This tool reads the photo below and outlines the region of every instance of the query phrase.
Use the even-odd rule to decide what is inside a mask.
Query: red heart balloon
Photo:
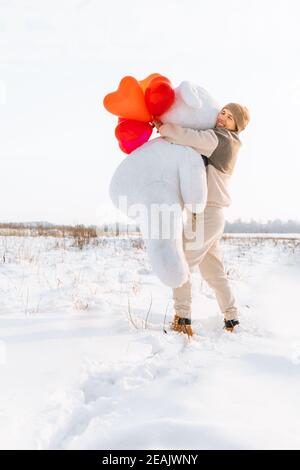
[[[163,77],[157,77],[152,80],[146,89],[145,94],[145,100],[147,108],[151,115],[155,116],[159,116],[168,110],[173,103],[175,99],[175,93],[172,87],[170,82],[167,78]]]
[[[153,131],[153,127],[149,123],[133,120],[119,118],[119,122],[115,130],[115,135],[119,143],[119,146],[122,151],[129,154],[134,150],[139,147],[144,143],[148,141]]]
[[[167,77],[164,77],[161,75],[157,73],[153,73],[145,78],[144,80],[140,80],[139,83],[139,84],[143,91],[144,94],[146,89],[147,88],[154,78],[158,78],[159,77],[164,79]]]

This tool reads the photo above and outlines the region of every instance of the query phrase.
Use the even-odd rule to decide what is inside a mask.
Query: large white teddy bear
[[[206,205],[207,189],[205,166],[200,154],[193,148],[168,142],[161,137],[157,137],[145,143],[125,158],[117,168],[112,178],[109,189],[110,196],[115,206],[128,216],[136,221],[140,227],[146,246],[153,271],[163,283],[172,288],[179,287],[188,280],[189,269],[183,251],[182,233],[184,221],[183,212],[184,208],[196,213],[201,213]],[[170,123],[177,124],[183,127],[204,130],[214,127],[220,107],[205,89],[185,80],[175,90],[175,100],[172,106],[159,119],[164,123]]]

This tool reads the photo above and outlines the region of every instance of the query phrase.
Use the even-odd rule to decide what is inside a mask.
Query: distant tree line
[[[225,228],[225,233],[300,233],[300,221],[289,220],[285,222],[279,219],[271,220],[266,221],[268,222],[263,223],[252,219],[250,222],[242,221],[240,218],[232,222],[226,221]]]
[[[47,222],[29,222],[19,223],[11,222],[9,223],[0,223],[0,229],[6,231],[10,230],[11,234],[27,231],[38,236],[70,236],[80,238],[92,238],[101,235],[112,235],[116,236],[133,233],[139,233],[140,229],[138,225],[134,224],[126,224],[118,222],[108,224],[83,226],[83,224],[79,225],[58,225]],[[252,219],[250,222],[246,222],[239,218],[232,222],[226,221],[225,226],[225,233],[300,233],[300,221],[290,220],[285,222],[279,219],[271,220],[264,223]]]

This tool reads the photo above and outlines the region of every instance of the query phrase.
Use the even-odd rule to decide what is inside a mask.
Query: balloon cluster
[[[106,109],[113,114],[118,116],[118,124],[115,130],[115,135],[118,141],[120,149],[124,152],[128,154],[149,140],[153,129],[152,121],[157,118],[170,108],[174,101],[175,95],[170,80],[160,74],[155,73],[140,82],[131,76],[124,77],[120,82],[117,90],[104,96],[103,104]]]

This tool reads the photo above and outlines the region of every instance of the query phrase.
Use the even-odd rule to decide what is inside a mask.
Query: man
[[[231,202],[229,191],[229,182],[236,163],[238,151],[241,145],[239,134],[247,125],[250,119],[249,110],[245,107],[236,103],[228,103],[218,114],[215,129],[199,130],[189,129],[173,124],[163,124],[159,121],[153,121],[161,136],[169,142],[181,145],[191,146],[203,156],[206,163],[208,194],[207,204],[203,213],[204,235],[203,245],[198,250],[187,250],[187,241],[183,233],[184,253],[190,268],[197,265],[203,278],[214,291],[221,311],[224,315],[224,326],[225,330],[232,332],[239,323],[236,302],[222,262],[219,243],[224,231],[225,222],[223,208],[229,206]],[[172,324],[173,330],[192,336],[193,334],[191,323],[191,274],[188,281],[180,287],[173,289],[173,295],[175,315]],[[196,214],[187,211],[192,220],[196,222]]]

